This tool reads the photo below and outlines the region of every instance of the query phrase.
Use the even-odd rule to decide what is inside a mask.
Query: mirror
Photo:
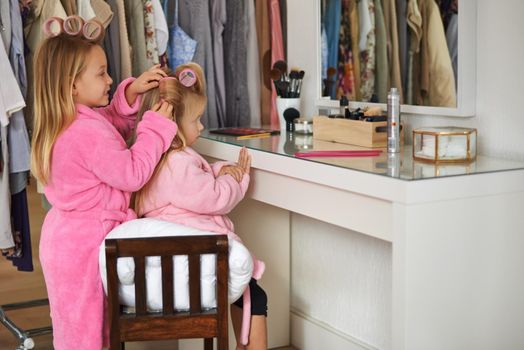
[[[340,96],[345,96],[349,99],[351,108],[377,105],[385,109],[388,89],[396,86],[401,92],[403,113],[431,115],[471,116],[475,113],[476,65],[476,0],[318,0],[317,18],[319,31],[317,41],[319,93],[318,108],[338,108]]]

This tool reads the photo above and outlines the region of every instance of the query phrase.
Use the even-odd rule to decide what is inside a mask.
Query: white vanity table
[[[315,149],[356,149],[356,147],[282,135],[268,138],[237,141],[234,137],[214,135],[204,132],[193,148],[210,159],[235,161],[241,146],[248,147],[252,156],[252,183],[246,199],[232,215],[238,233],[259,258],[266,261],[267,271],[261,282],[269,295],[269,347],[292,344],[302,349],[376,349],[371,345],[351,338],[351,332],[339,328],[342,338],[329,331],[329,325],[313,324],[299,312],[290,311],[291,280],[290,263],[291,212],[296,213],[386,242],[391,248],[391,289],[386,303],[391,306],[386,329],[392,333],[385,347],[396,350],[509,349],[523,349],[524,343],[524,163],[483,157],[470,164],[449,166],[413,163],[409,145],[398,160],[388,163],[385,151],[380,157],[358,158],[318,158],[309,160],[293,158],[293,152],[306,145]]]

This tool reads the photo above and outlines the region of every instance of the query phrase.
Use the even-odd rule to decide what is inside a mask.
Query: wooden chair
[[[217,338],[218,350],[228,350],[228,241],[226,235],[204,235],[200,236],[185,236],[121,239],[106,239],[106,256],[110,334],[110,350],[125,349],[125,341],[163,340],[193,338],[204,338],[204,350],[213,350],[213,337]],[[119,302],[118,290],[117,257],[133,257],[135,264],[135,283],[136,313],[132,314],[123,313],[123,309]],[[149,256],[161,256],[162,276],[162,292],[163,308],[162,312],[147,312],[146,303],[145,258]],[[201,310],[200,269],[200,254],[216,254],[217,292],[216,299],[218,308],[210,310]],[[173,286],[173,255],[188,255],[190,312],[179,312],[174,309]]]

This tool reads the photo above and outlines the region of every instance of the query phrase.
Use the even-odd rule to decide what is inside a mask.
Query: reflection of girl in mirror
[[[207,101],[204,74],[200,66],[194,63],[179,65],[175,72],[168,72],[169,77],[161,79],[159,88],[152,90],[145,94],[138,116],[139,121],[142,114],[161,99],[168,102],[174,106],[174,114],[179,130],[171,147],[164,155],[149,182],[136,194],[135,207],[138,215],[172,222],[204,230],[228,235],[232,239],[241,240],[234,232],[233,222],[226,216],[242,199],[248,187],[251,158],[246,149],[242,147],[236,164],[221,162],[210,164],[189,146],[195,142],[203,128],[200,118],[205,109]],[[264,291],[255,281],[261,277],[264,270],[264,264],[253,257],[254,267],[253,278],[243,296],[231,306],[231,314],[238,345],[236,349],[267,349],[266,317],[267,313],[267,297]],[[243,308],[244,302],[247,307]]]

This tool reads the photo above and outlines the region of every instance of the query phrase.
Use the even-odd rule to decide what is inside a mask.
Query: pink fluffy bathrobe
[[[146,195],[142,204],[142,211],[146,217],[169,221],[203,230],[225,234],[236,240],[241,241],[234,231],[233,223],[226,215],[243,199],[249,184],[249,175],[244,175],[240,184],[230,175],[217,176],[222,166],[229,164],[225,162],[218,162],[211,165],[193,149],[187,147],[183,150],[170,152],[165,163],[151,184],[150,190]],[[250,324],[250,309],[249,286],[244,293],[244,309],[241,342],[246,345]],[[254,267],[253,278],[258,280],[263,274],[265,267],[264,263],[253,256]]]
[[[55,350],[100,350],[103,344],[104,322],[104,308],[105,298],[99,272],[98,257],[99,246],[109,231],[122,222],[137,217],[129,208],[130,193],[139,189],[148,181],[163,152],[168,149],[177,131],[176,123],[154,112],[146,112],[137,129],[137,141],[129,150],[124,140],[133,127],[140,100],[138,98],[133,106],[129,106],[125,98],[124,90],[134,79],[130,78],[120,84],[110,105],[104,108],[92,109],[82,105],[76,105],[77,112],[76,119],[58,138],[53,148],[50,179],[44,191],[52,206],[44,221],[40,245],[40,257],[50,302]]]

